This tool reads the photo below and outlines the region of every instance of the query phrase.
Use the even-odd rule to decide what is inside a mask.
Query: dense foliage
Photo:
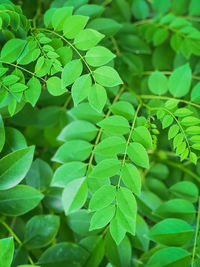
[[[103,266],[112,267],[156,267],[165,266],[177,267],[200,266],[200,247],[198,234],[200,215],[199,209],[200,151],[200,0],[59,0],[19,1],[0,0],[0,191],[0,267],[34,266],[49,267],[83,266],[88,267]]]

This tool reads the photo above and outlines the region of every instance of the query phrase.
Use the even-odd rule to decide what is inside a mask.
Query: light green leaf
[[[113,134],[127,134],[129,132],[130,128],[128,121],[123,117],[122,116],[114,115],[109,117],[108,117],[98,123],[99,126],[105,130]]]
[[[151,92],[157,95],[161,95],[166,94],[166,93],[168,90],[168,80],[166,76],[162,73],[158,71],[154,71],[150,76],[148,80],[148,85]]]
[[[133,107],[129,102],[125,101],[119,101],[117,102],[112,105],[111,104],[110,110],[111,110],[113,114],[122,116],[126,118],[128,120],[132,120],[133,118],[133,114],[134,116],[135,111]]]
[[[115,86],[123,83],[119,75],[116,70],[109,66],[104,66],[97,68],[94,72],[94,76],[96,80],[100,85],[108,87],[113,87]]]
[[[85,163],[78,161],[72,161],[61,166],[55,171],[51,184],[51,186],[60,187],[64,187],[70,182],[78,178],[81,178],[85,176],[85,174],[87,166]]]
[[[80,139],[88,141],[90,141],[94,139],[97,133],[97,128],[91,123],[87,121],[81,120],[77,120],[73,122],[72,122],[62,129],[62,130],[59,136],[58,135],[58,140],[64,141]]]
[[[89,90],[92,84],[92,80],[90,75],[89,74],[85,74],[76,79],[73,85],[72,86],[71,93],[72,91],[72,97],[75,105],[77,105],[82,101],[88,96]]]
[[[13,259],[14,251],[14,242],[13,237],[7,237],[9,238],[0,239],[0,267],[10,267]]]
[[[86,53],[85,58],[87,62],[90,66],[98,67],[106,64],[110,62],[115,56],[111,51],[106,48],[102,46],[97,46],[92,48]]]
[[[14,38],[6,42],[6,43],[1,50],[1,60],[11,63],[17,60],[21,54],[24,49],[26,44],[26,40],[18,39]]]
[[[80,179],[76,179],[68,183],[65,188],[62,195],[62,201],[64,209],[66,215],[68,215],[73,212],[81,208],[84,204],[87,198],[87,192],[88,192],[86,179],[84,178],[78,178]]]
[[[116,193],[116,187],[111,185],[104,185],[95,192],[90,201],[90,203],[89,207],[92,211],[96,211],[102,209],[106,207],[112,203],[115,197]]]
[[[96,84],[90,88],[88,97],[89,103],[93,108],[99,112],[101,112],[105,105],[107,100],[107,94],[105,88],[100,85]]]
[[[75,82],[76,79],[81,75],[83,68],[83,67],[82,63],[80,59],[75,59],[66,64],[63,70],[61,78],[62,82],[62,88],[63,88],[70,85]]]
[[[90,227],[90,231],[95,229],[99,229],[104,227],[110,222],[114,215],[116,209],[114,205],[110,205],[100,210],[96,211],[91,220]]]
[[[191,83],[192,78],[192,74],[191,69],[188,63],[186,64],[181,66],[174,70],[169,79],[169,85],[168,83],[170,93],[175,97],[179,97],[179,98],[186,95],[189,91]]]
[[[4,190],[13,187],[19,183],[20,183],[27,173],[31,165],[33,157],[34,151],[34,146],[29,146],[31,147],[24,148],[11,153],[0,159],[0,190]]]
[[[133,141],[137,142],[143,145],[146,149],[150,149],[151,150],[153,148],[151,135],[149,131],[146,127],[142,126],[139,126],[134,129],[132,133],[132,137]]]
[[[141,190],[141,177],[139,172],[137,168],[132,164],[126,163],[122,168],[121,172],[122,170],[121,176],[124,183],[131,191],[137,194],[140,194]]]
[[[133,162],[137,165],[144,168],[149,168],[149,160],[148,155],[144,147],[140,143],[134,142],[130,144],[129,143],[128,149],[127,151],[128,155]]]
[[[143,0],[134,0],[133,3],[132,8],[132,12],[135,18],[140,19],[145,19],[149,14],[149,8],[147,3]]]
[[[54,13],[51,20],[52,25],[54,29],[58,31],[63,29],[63,25],[66,19],[72,15],[73,8],[71,7],[63,7],[58,9],[54,12]]]
[[[39,191],[32,187],[25,185],[19,185],[7,190],[2,190],[0,196],[0,212],[5,215],[8,216],[19,216],[24,214],[35,208],[39,203],[42,200],[43,196]]]
[[[118,191],[116,196],[118,205],[117,212],[117,216],[121,225],[125,230],[133,235],[135,234],[136,219],[137,209],[137,204],[134,196],[129,189],[122,187],[120,187]]]
[[[118,215],[118,212],[112,220],[111,219],[110,226],[110,233],[112,237],[118,246],[124,238],[126,233],[126,231],[121,225],[119,221],[119,219],[117,215]]]
[[[65,88],[62,88],[62,83],[60,78],[53,76],[55,77],[51,77],[47,80],[46,85],[47,83],[47,89],[51,95],[55,96],[59,96],[63,94],[67,91]]]
[[[76,36],[74,40],[74,45],[80,50],[84,50],[84,51],[92,48],[100,42],[104,37],[104,35],[95,30],[91,29],[87,29],[80,31]]]
[[[126,144],[124,139],[120,137],[118,137],[112,136],[114,137],[110,137],[106,138],[103,140],[95,147],[94,152],[96,154],[104,156],[110,156],[115,155],[121,153],[125,150],[125,146]]]
[[[2,150],[5,143],[5,133],[4,124],[1,114],[0,117],[0,153],[1,151]]]
[[[88,21],[89,17],[78,15],[72,15],[74,16],[67,17],[64,22],[63,27],[64,36],[70,39],[74,38],[81,30],[83,30]]]
[[[92,144],[89,143],[89,142],[82,140],[70,140],[72,141],[68,141],[64,144],[60,146],[55,154],[52,159],[52,160],[60,163],[64,163],[70,161],[83,161],[87,159],[91,153],[92,149]]]
[[[27,86],[29,87],[26,89],[24,93],[25,95],[26,102],[32,103],[30,104],[34,107],[36,103],[39,98],[41,91],[41,85],[38,79],[34,77],[33,77],[28,81]]]
[[[173,125],[169,128],[168,137],[169,140],[175,137],[178,133],[180,129],[178,125],[176,124]]]
[[[178,266],[186,267],[190,265],[191,257],[190,253],[187,251],[181,248],[175,247],[167,247],[169,248],[164,248],[160,250],[153,254],[150,259],[146,265],[146,267],[158,266],[157,265],[159,261],[159,267],[169,266],[180,267]]]
[[[104,178],[113,176],[119,172],[121,165],[119,160],[115,159],[105,159],[101,161],[94,167],[89,175],[90,178]]]
[[[24,241],[29,247],[34,248],[40,248],[45,247],[51,243],[53,241],[57,234],[59,227],[60,222],[59,221],[59,216],[47,214],[49,215],[36,215],[34,216],[27,222],[25,230],[25,236]]]

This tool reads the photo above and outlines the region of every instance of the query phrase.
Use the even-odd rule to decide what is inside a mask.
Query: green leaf
[[[32,77],[28,82],[27,84],[28,88],[26,89],[24,93],[25,95],[26,102],[28,102],[34,107],[36,103],[39,98],[41,91],[41,85],[38,79],[34,77]]]
[[[125,152],[125,146],[126,144],[124,139],[120,137],[118,137],[112,136],[114,137],[110,137],[106,138],[103,140],[95,147],[94,152],[96,154],[109,157],[123,152],[124,150]]]
[[[5,143],[5,132],[3,120],[1,114],[0,117],[0,153],[1,151],[2,150]]]
[[[121,116],[116,115],[108,117],[101,121],[97,124],[99,126],[110,133],[115,134],[127,134],[129,132],[130,128],[128,121],[123,117]]]
[[[52,65],[52,61],[51,60],[44,57],[44,56],[40,56],[42,57],[39,57],[36,63],[35,68],[35,72],[37,76],[42,77],[49,73],[50,69]]]
[[[140,143],[134,142],[130,144],[129,143],[128,149],[127,151],[128,155],[133,162],[137,165],[144,168],[149,168],[149,160],[148,155],[144,147]]]
[[[196,201],[197,203],[199,192],[197,187],[194,183],[187,181],[180,181],[182,182],[178,182],[170,187],[170,189],[169,189],[172,194],[179,198],[182,198],[195,203]]]
[[[151,149],[149,150],[153,149],[152,140],[149,130],[145,127],[143,126],[139,126],[134,129],[132,133],[132,137],[133,141],[137,142],[143,145],[146,149]]]
[[[95,229],[99,229],[104,227],[110,222],[114,215],[116,209],[114,205],[110,205],[100,210],[96,211],[91,220],[90,227],[90,231]]]
[[[148,262],[146,266],[149,267],[153,266],[157,266],[158,261],[159,263],[159,267],[163,267],[169,265],[167,266],[172,266],[176,267],[183,266],[185,267],[190,265],[191,257],[189,252],[181,248],[173,247],[167,247],[169,248],[164,248],[160,250],[153,254],[153,255]]]
[[[86,261],[89,255],[88,256],[88,251],[84,249],[80,246],[76,244],[67,242],[61,242],[59,243],[54,245],[45,250],[42,254],[39,259],[38,264],[45,266],[51,265],[54,266],[68,266],[72,265],[72,261],[74,266],[79,265],[83,265]]]
[[[174,70],[169,79],[169,85],[168,83],[170,93],[175,97],[180,97],[178,98],[185,96],[189,91],[192,79],[192,73],[189,65],[188,63],[186,64],[181,66]]]
[[[168,127],[172,124],[174,120],[172,116],[170,115],[172,114],[168,115],[169,114],[165,115],[162,119],[162,128],[164,129]]]
[[[62,83],[60,78],[58,77],[51,77],[47,80],[46,85],[47,83],[47,89],[51,95],[55,96],[59,96],[65,93],[66,91],[66,89],[64,88],[62,88]]]
[[[114,115],[119,115],[124,117],[128,120],[132,120],[134,115],[135,111],[133,107],[129,102],[123,101],[119,101],[111,105],[110,109]]]
[[[189,117],[186,117],[181,120],[181,124],[184,126],[191,126],[195,125],[200,124],[200,119],[196,117],[191,116],[187,116]]]
[[[51,21],[52,25],[55,30],[59,31],[63,29],[63,25],[66,19],[72,15],[73,8],[71,7],[63,7],[61,8],[60,8],[56,10],[55,11],[52,17]]]
[[[25,236],[24,241],[29,247],[34,248],[40,248],[45,247],[51,243],[53,241],[57,234],[59,227],[59,217],[55,215],[51,215],[50,214],[46,215],[36,215],[34,216],[27,222],[25,230]]]
[[[90,201],[90,203],[89,208],[93,211],[101,210],[102,209],[106,207],[112,203],[115,197],[116,193],[116,187],[111,185],[104,185],[95,192]]]
[[[200,82],[198,82],[193,88],[191,94],[191,101],[192,101],[199,104],[200,102],[200,92],[199,94],[200,90]]]
[[[7,62],[11,63],[17,60],[21,54],[24,49],[26,44],[26,40],[18,39],[14,38],[6,42],[6,43],[1,50],[1,60]]]
[[[117,216],[121,225],[125,230],[133,235],[135,235],[136,218],[137,210],[137,204],[135,198],[129,189],[122,187],[120,187],[118,191],[116,196],[118,205],[117,212]]]
[[[78,15],[72,15],[74,16],[67,17],[64,22],[63,27],[64,36],[70,39],[72,39],[77,36],[78,33],[82,30],[83,30],[86,25],[88,21],[89,17]]]
[[[34,146],[29,146],[31,147],[24,148],[11,153],[0,159],[0,190],[3,190],[8,189],[15,186],[16,185],[21,182],[27,173],[31,165],[33,157],[34,151]]]
[[[85,58],[87,62],[90,66],[98,67],[104,65],[108,63],[113,59],[115,58],[115,56],[111,51],[106,48],[102,46],[97,46],[92,48],[86,53]]]
[[[155,46],[157,46],[163,43],[168,37],[169,33],[168,29],[164,28],[159,28],[161,29],[157,29],[153,35],[153,42]]]
[[[148,17],[149,13],[149,8],[147,3],[143,0],[134,0],[133,3],[132,8],[132,12],[135,18],[138,19],[146,19],[144,18]]]
[[[154,71],[150,76],[148,80],[148,85],[151,92],[157,95],[165,95],[168,90],[168,80],[166,76],[162,73],[158,71]]]
[[[130,164],[126,163],[122,168],[122,171],[121,176],[124,183],[131,191],[137,194],[140,194],[141,190],[141,177],[139,172],[137,168],[132,164]]]
[[[98,68],[94,71],[94,75],[95,79],[100,85],[108,87],[113,87],[117,85],[119,85],[123,83],[119,75],[116,70],[109,66],[103,66]]]
[[[105,105],[107,100],[107,94],[105,88],[100,85],[96,84],[90,88],[88,98],[89,103],[93,108],[99,112],[101,112]]]
[[[84,51],[92,48],[100,42],[104,37],[104,35],[95,30],[91,29],[87,29],[80,31],[76,36],[74,40],[74,44],[79,50],[83,50]]]
[[[6,238],[0,239],[0,267],[10,267],[13,259],[14,251],[14,244],[13,237],[10,237]]]
[[[72,161],[61,166],[55,171],[51,184],[51,186],[61,187],[65,187],[68,183],[78,178],[80,178],[84,177],[86,170],[87,167],[85,163],[77,161]]]
[[[170,0],[153,0],[153,5],[152,3],[154,10],[158,13],[165,13],[169,10],[170,4]]]
[[[194,220],[195,216],[195,209],[191,202],[188,201],[184,199],[172,199],[162,204],[156,209],[154,213],[161,218],[177,218],[182,219],[188,222],[192,222]]]
[[[110,18],[96,18],[94,19],[88,23],[88,27],[96,30],[100,32],[106,36],[109,37],[114,35],[119,31],[122,26],[122,25],[117,22],[117,21]]]
[[[79,120],[75,120],[77,121],[72,122],[62,129],[62,130],[58,137],[58,140],[64,141],[80,139],[88,141],[90,141],[94,139],[97,133],[97,128],[91,123],[87,121]]]
[[[193,112],[190,110],[186,108],[180,108],[176,110],[174,114],[175,116],[179,117],[183,117],[191,115]]]
[[[198,0],[191,0],[189,7],[189,15],[192,16],[199,16],[200,14],[200,9]]]
[[[85,74],[76,79],[73,85],[72,86],[71,93],[72,91],[72,97],[75,105],[77,105],[82,101],[88,96],[89,90],[92,84],[92,80],[90,75],[89,74]]]
[[[24,185],[18,185],[10,189],[1,191],[0,198],[0,211],[3,215],[10,216],[19,216],[24,214],[35,208],[39,203],[42,200],[43,196],[39,191],[32,187]]]
[[[162,221],[161,221],[153,226],[150,231],[149,234],[150,239],[154,241],[155,242],[163,244],[169,246],[182,246],[188,243],[192,238],[194,231],[192,227],[189,224],[182,220],[178,219],[166,219]]]
[[[4,78],[3,79],[3,83],[8,86],[9,85],[11,85],[17,82],[17,81],[21,78],[15,75],[9,75]]]
[[[92,144],[89,143],[89,142],[82,140],[70,140],[72,141],[67,141],[66,143],[59,147],[56,153],[52,159],[52,160],[60,163],[64,163],[70,161],[83,161],[87,159],[91,153],[92,151]]]
[[[62,195],[62,201],[64,209],[66,215],[68,215],[73,212],[81,208],[84,204],[87,198],[88,189],[87,188],[87,183],[85,178],[78,178],[80,179],[76,179],[68,183],[65,188]]]
[[[121,225],[119,219],[117,215],[115,215],[115,217],[111,220],[110,225],[110,233],[112,237],[118,246],[121,243],[125,236],[126,232],[126,231]]]
[[[76,79],[81,75],[83,68],[83,67],[82,63],[80,59],[75,59],[66,64],[63,70],[61,78],[62,82],[62,88],[63,88],[70,85],[75,82]]]
[[[90,178],[104,178],[113,176],[119,172],[121,165],[119,160],[115,159],[105,159],[101,161],[94,167],[89,175]]]

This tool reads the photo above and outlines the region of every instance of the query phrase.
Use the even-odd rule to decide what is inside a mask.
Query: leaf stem
[[[135,124],[139,111],[141,107],[141,104],[139,104],[136,111],[134,116],[133,121],[131,128],[126,144],[124,155],[121,166],[120,175],[117,186],[118,189],[120,187],[121,177],[121,173],[122,173],[121,171],[125,163],[127,154],[128,146],[129,145],[133,130],[134,130]]]
[[[86,66],[89,71],[89,72],[92,77],[95,83],[95,78],[93,72],[87,63],[85,59],[72,43],[67,39],[61,35],[54,31],[48,29],[42,28],[37,28],[32,30],[47,32],[51,33],[57,36],[67,43],[77,54]]]

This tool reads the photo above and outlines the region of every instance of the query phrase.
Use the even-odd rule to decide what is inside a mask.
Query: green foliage
[[[63,267],[68,266],[114,266],[118,267],[157,266],[200,266],[199,242],[200,204],[199,199],[200,165],[199,161],[200,153],[200,61],[199,2],[195,0],[118,0],[114,1],[84,0],[57,0],[21,1],[18,6],[15,1],[3,0],[0,4],[0,204],[0,267],[53,266]]]

